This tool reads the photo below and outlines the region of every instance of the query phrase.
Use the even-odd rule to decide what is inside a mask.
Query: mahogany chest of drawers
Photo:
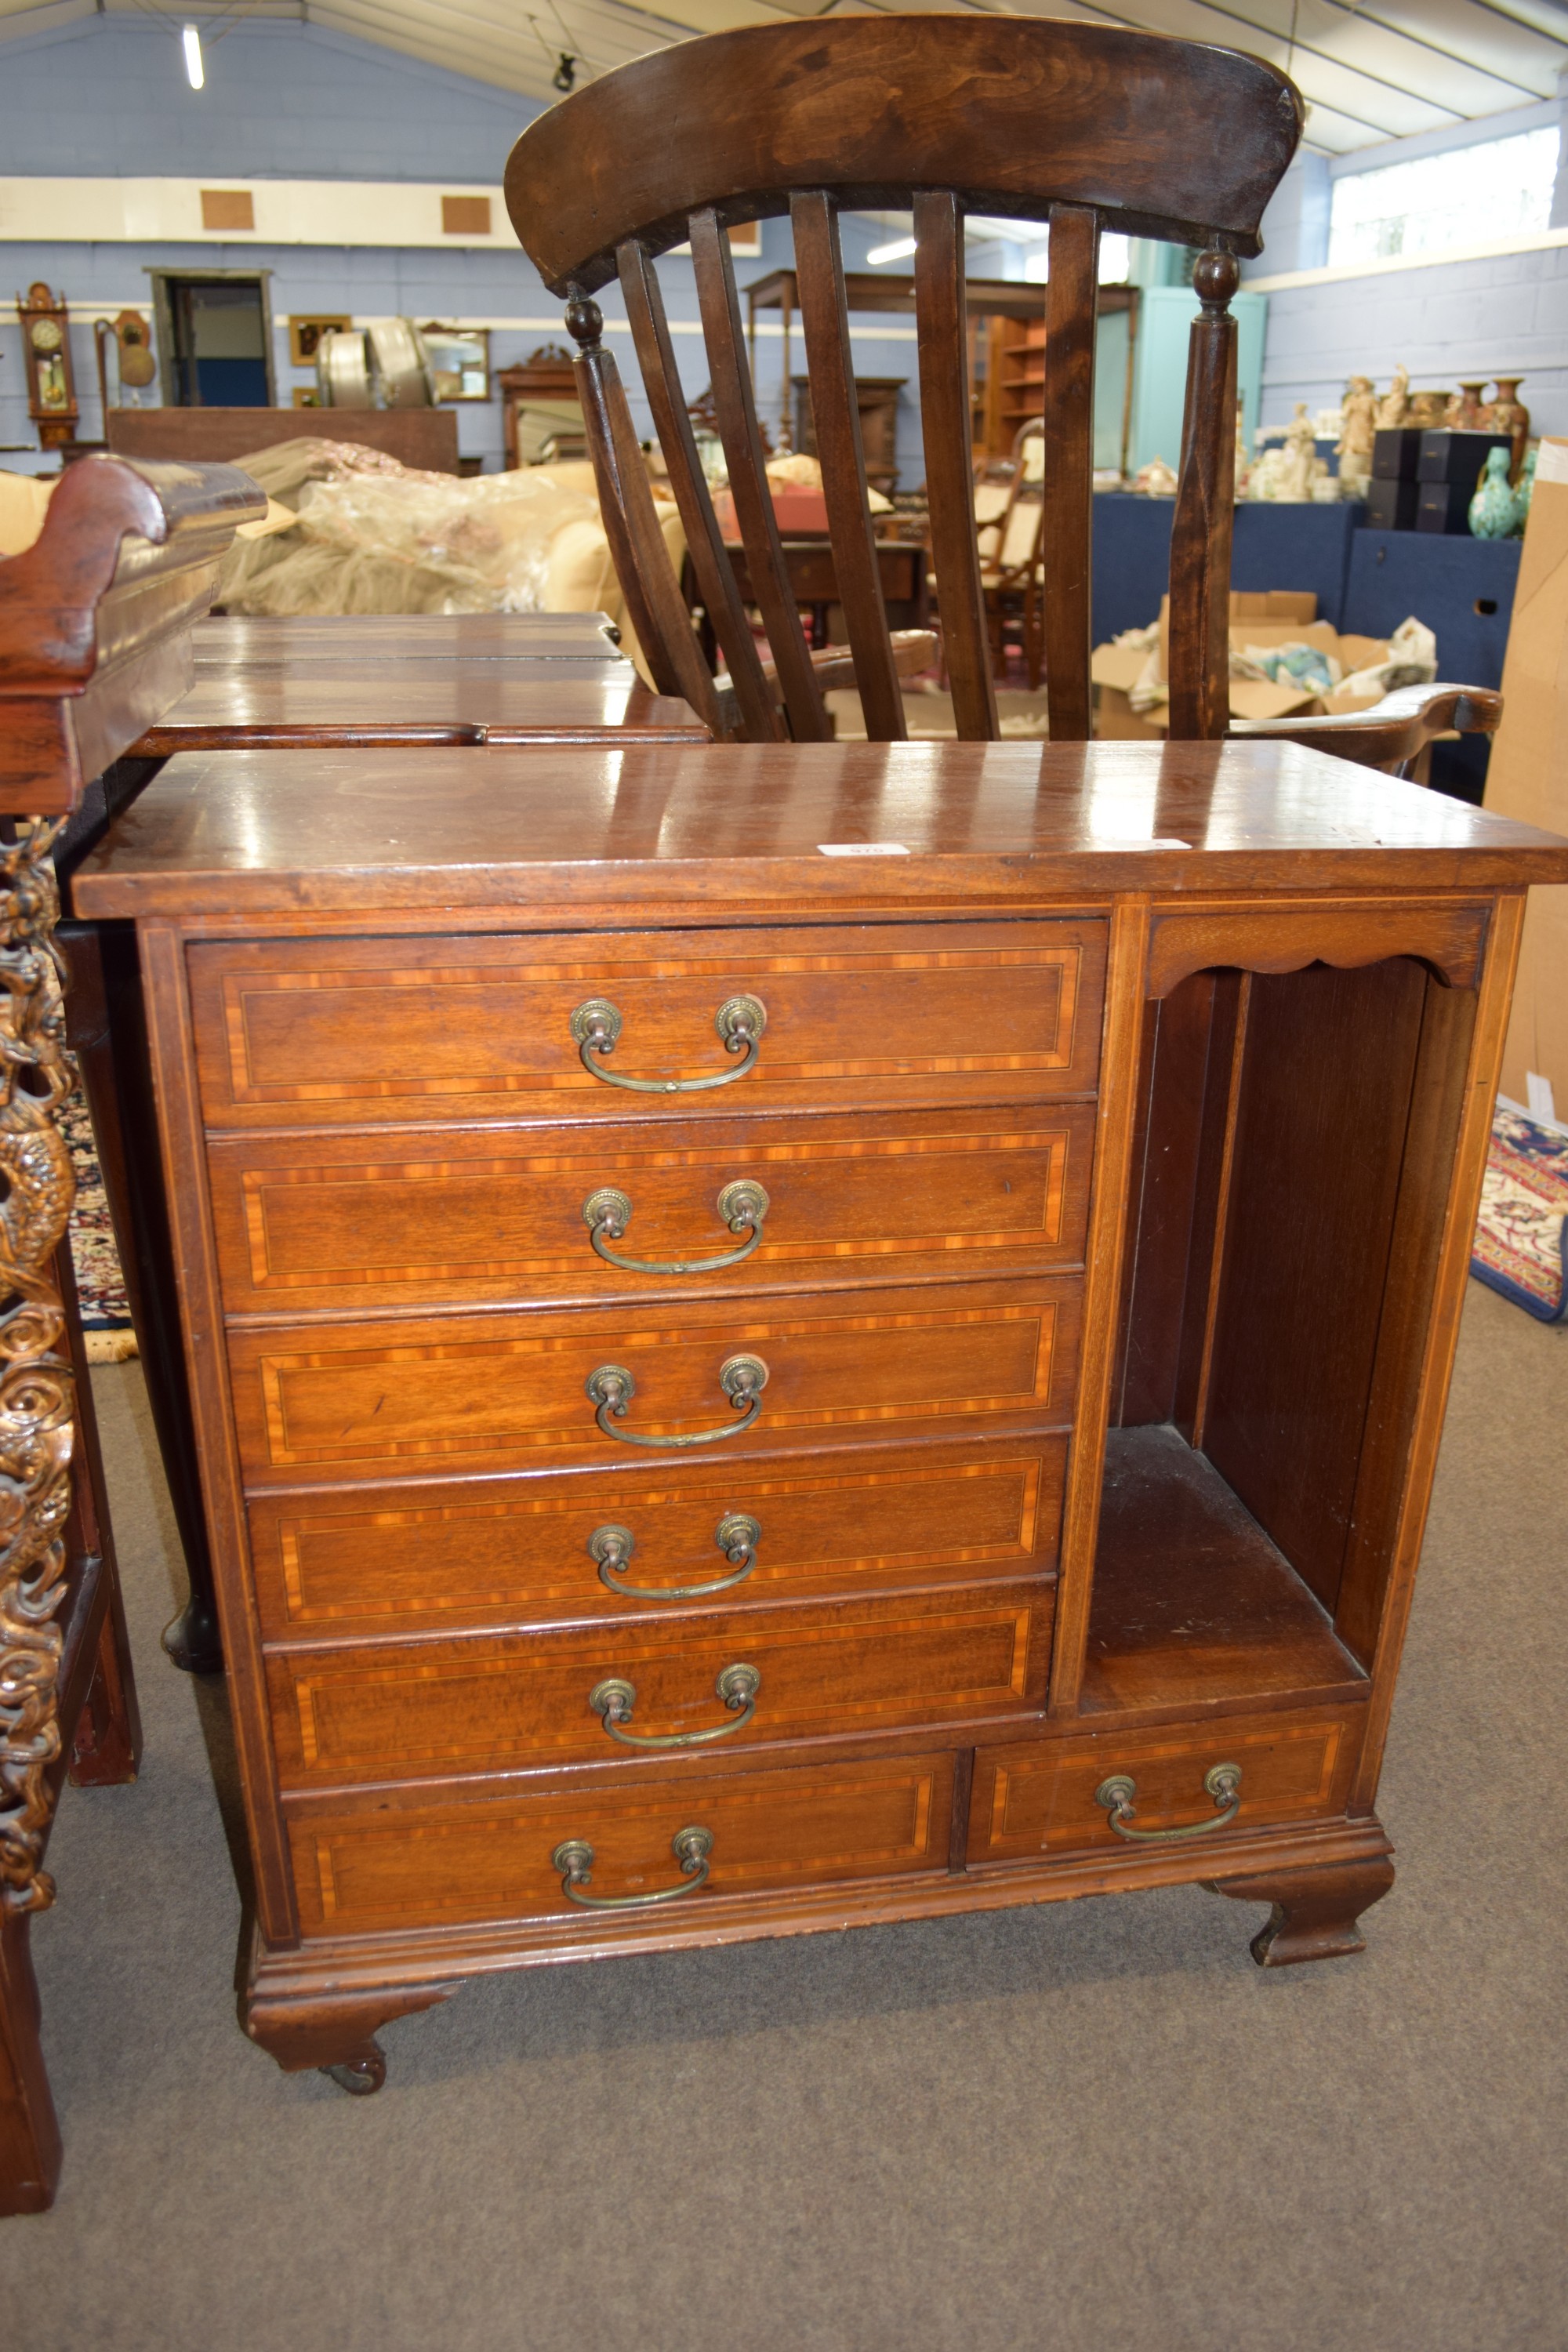
[[[247,2024],[286,2066],[327,2065],[355,2088],[381,2080],[374,2028],[487,1969],[1199,1879],[1274,1906],[1254,1950],[1271,1964],[1360,1948],[1355,1919],[1393,1881],[1375,1786],[1446,1391],[1526,882],[1568,877],[1568,846],[1292,747],[1236,745],[458,752],[409,790],[396,754],[328,769],[308,753],[174,761],[77,882],[79,910],[136,922],[258,1899]]]

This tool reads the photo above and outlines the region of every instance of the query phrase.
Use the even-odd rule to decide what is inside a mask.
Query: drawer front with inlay
[[[208,1158],[226,1304],[236,1312],[517,1298],[568,1300],[653,1296],[694,1284],[752,1291],[924,1275],[1008,1273],[1082,1259],[1093,1134],[1092,1104],[826,1118],[809,1122],[777,1118],[497,1129],[405,1130],[367,1155],[365,1138],[231,1137],[216,1139]]]
[[[1070,1276],[1005,1283],[940,1285],[756,1304],[589,1309],[234,1330],[229,1341],[242,1462],[253,1478],[383,1466],[388,1471],[621,1465],[629,1452],[679,1454],[721,1445],[728,1461],[786,1444],[921,1433],[956,1434],[1026,1423],[1061,1425],[1070,1419],[1077,1362],[1081,1282]]]
[[[276,1653],[267,1662],[275,1743],[284,1788],[586,1763],[656,1761],[671,1754],[798,1738],[850,1737],[1030,1713],[1044,1703],[1054,1590],[1034,1580],[928,1596],[676,1621],[632,1627]]]
[[[709,1604],[731,1608],[1051,1570],[1058,1540],[1067,1440],[1050,1434],[988,1444],[962,1444],[773,1458],[732,1468],[720,1462],[649,1464],[622,1471],[360,1489],[350,1496],[260,1496],[250,1506],[251,1550],[263,1630],[270,1639],[471,1625],[625,1618]]]
[[[1339,1814],[1344,1810],[1360,1747],[1364,1709],[1215,1718],[1199,1730],[1189,1726],[1037,1741],[976,1751],[968,1854],[970,1864],[1026,1859],[1047,1853],[1089,1849],[1128,1852],[1177,1843],[1221,1850],[1231,1832]]]
[[[680,1779],[675,1785],[594,1781],[569,1793],[464,1801],[293,1809],[289,1827],[301,1928],[307,1937],[520,1919],[576,1919],[587,1933],[612,1932],[618,1919],[647,1925],[650,1895],[667,1897],[652,1910],[678,1937],[687,1925],[700,1932],[701,1908],[726,1895],[946,1868],[953,1794],[952,1755],[928,1754]],[[676,1840],[691,1828],[704,1832],[709,1851],[675,1853]],[[572,1867],[576,1900],[564,1889]]]
[[[1098,1074],[1106,933],[1101,920],[1064,920],[760,931],[196,945],[188,954],[203,1101],[213,1123],[275,1126],[464,1115],[626,1118],[629,1108],[683,1115],[939,1101],[1026,1099],[1092,1089]]]

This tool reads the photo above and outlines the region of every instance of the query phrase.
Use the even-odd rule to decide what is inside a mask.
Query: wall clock
[[[40,444],[45,448],[60,447],[75,441],[79,413],[74,389],[68,333],[68,312],[63,294],[58,299],[44,281],[35,281],[25,298],[17,296],[17,314],[24,331],[24,348],[28,373],[29,414],[38,429]]]

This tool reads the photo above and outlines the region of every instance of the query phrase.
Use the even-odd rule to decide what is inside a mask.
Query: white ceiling
[[[1024,0],[993,10],[990,0],[969,0],[992,13],[1054,16],[1121,24],[1250,50],[1291,73],[1310,103],[1308,143],[1334,154],[1493,114],[1555,96],[1559,70],[1568,66],[1568,0]],[[259,15],[303,19],[537,100],[552,99],[551,77],[562,48],[574,52],[584,79],[690,35],[795,16],[843,13],[921,13],[955,0],[663,0],[648,10],[614,0],[0,0],[0,37],[39,30],[111,8],[197,21]]]

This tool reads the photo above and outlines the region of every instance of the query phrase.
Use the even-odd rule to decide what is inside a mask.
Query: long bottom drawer
[[[952,1834],[952,1755],[934,1753],[852,1763],[750,1772],[475,1801],[333,1809],[290,1822],[290,1836],[302,1933],[314,1936],[573,1916],[588,1922],[648,1916],[647,1896],[668,1893],[664,1916],[692,1909],[725,1895],[946,1868]],[[563,1888],[568,1867],[556,1853],[569,1843],[588,1851],[573,1864],[578,1904]],[[691,1829],[706,1833],[703,1841],[678,1842]]]

